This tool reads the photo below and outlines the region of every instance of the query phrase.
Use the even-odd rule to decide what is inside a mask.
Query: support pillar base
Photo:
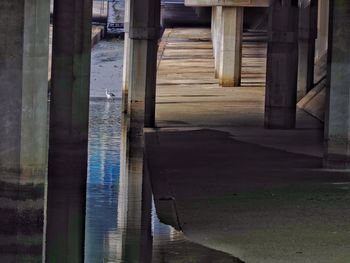
[[[339,156],[329,155],[325,155],[324,158],[323,163],[323,167],[329,169],[350,169],[350,156]]]
[[[296,110],[295,108],[291,108],[267,107],[265,111],[265,128],[270,129],[294,129],[296,124]]]
[[[350,141],[346,138],[341,139],[339,138],[335,138],[333,139],[327,140],[325,141],[326,151],[324,155],[323,164],[324,168],[335,169],[350,169]]]

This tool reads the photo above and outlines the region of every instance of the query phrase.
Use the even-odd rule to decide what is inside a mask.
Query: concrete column
[[[299,101],[309,91],[313,88],[314,80],[315,51],[315,42],[317,35],[317,20],[318,0],[311,0],[308,6],[302,6],[299,10],[299,45],[298,72],[298,89],[297,100]]]
[[[215,18],[214,25],[215,23],[214,30],[214,38],[215,48],[214,52],[215,62],[215,77],[218,78],[219,78],[220,65],[221,54],[220,56],[221,46],[221,35],[222,29],[221,25],[222,15],[222,6],[216,6],[215,9]]]
[[[49,150],[47,227],[46,258],[47,262],[83,262],[84,256],[85,213],[87,166],[89,98],[91,43],[91,24],[92,0],[61,0],[54,2],[52,68],[51,86],[50,133]]]
[[[44,187],[47,165],[47,135],[48,129],[47,122],[48,64],[49,2],[44,0],[33,0],[23,1],[1,0],[0,5],[0,120],[1,125],[0,134],[0,200],[1,219],[0,234],[0,262],[22,262],[24,258],[31,262],[38,262],[42,261],[44,202]]]
[[[160,30],[160,0],[130,0],[130,28],[129,32],[130,46],[130,56],[128,95],[128,114],[123,115],[122,143],[121,170],[121,176],[127,176],[127,210],[124,251],[123,258],[126,262],[151,262],[151,255],[149,252],[150,225],[149,215],[151,204],[151,200],[149,190],[145,189],[148,181],[145,181],[144,144],[144,127],[153,127],[155,123],[155,102],[156,80],[157,58],[158,42]]]
[[[265,127],[275,129],[290,129],[295,127],[296,117],[297,74],[298,68],[298,1],[286,0],[282,2],[279,0],[273,0],[269,9],[269,19],[268,32],[269,38],[268,43],[267,66],[266,94],[265,103]]]
[[[328,46],[328,37],[329,17],[329,7],[330,3],[329,0],[319,0],[318,7],[318,20],[317,24],[318,30],[316,44],[316,60],[320,58],[327,52]]]
[[[130,58],[131,43],[129,38],[129,34],[130,12],[130,0],[125,0],[125,7],[124,28],[125,32],[124,39],[124,48],[123,69],[123,80],[122,101],[122,110],[125,114],[128,110],[128,95],[130,78],[130,64],[131,56]]]
[[[243,8],[239,7],[230,7],[224,6],[222,8],[221,25],[221,40],[219,74],[219,80],[220,84],[224,87],[240,86],[241,72],[242,46],[243,17]]]
[[[0,107],[1,111],[0,122],[4,125],[0,131],[0,169],[15,172],[21,172],[29,175],[46,170],[47,150],[47,127],[48,53],[49,5],[45,1],[35,0],[20,2],[4,0],[0,4],[0,73],[0,96],[1,100]]]
[[[331,18],[329,31],[330,37],[329,47],[328,76],[328,106],[326,111],[325,128],[325,139],[326,143],[325,162],[325,166],[331,168],[341,168],[350,169],[350,106],[349,102],[350,92],[350,59],[349,55],[350,49],[350,2],[338,1],[332,1],[331,7]]]
[[[142,124],[146,127],[154,127],[155,123],[155,103],[156,81],[157,59],[158,43],[160,31],[160,0],[154,0],[142,1],[140,0],[131,0],[130,23],[130,30],[129,35],[131,47],[130,56],[130,71],[129,94],[129,102],[131,122],[135,120],[138,124]]]
[[[215,53],[216,47],[215,28],[216,14],[216,7],[214,6],[212,7],[211,24],[211,36],[213,48],[214,65],[215,63],[216,65],[216,57]]]
[[[214,5],[211,9],[211,33],[213,45],[214,50],[215,48],[214,38],[215,28],[215,24],[216,8]]]
[[[151,222],[152,214],[152,194],[149,176],[147,174],[146,162],[144,162],[143,152],[143,148],[138,148],[139,142],[131,142],[130,145],[131,152],[129,153],[127,162],[129,166],[127,177],[127,195],[125,196],[127,209],[126,222],[123,241],[126,242],[123,244],[122,259],[126,262],[137,262],[152,263],[152,226]]]

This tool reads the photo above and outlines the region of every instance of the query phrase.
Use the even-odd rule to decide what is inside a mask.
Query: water
[[[110,39],[101,41],[93,48],[91,56],[91,81],[90,96],[93,98],[105,98],[105,90],[111,91],[115,94],[117,98],[121,98],[122,82],[123,54],[124,41],[117,39]]]
[[[120,142],[121,120],[120,99],[110,100],[105,100],[105,90],[112,92],[119,98],[121,97],[122,68],[123,54],[123,41],[115,39],[101,41],[92,49],[91,64],[90,108],[89,131],[89,148],[86,217],[85,260],[86,263],[105,262],[117,262],[117,248],[116,244],[121,242],[118,233],[118,203],[119,181],[120,159]]]
[[[109,102],[101,100],[92,100],[90,104],[90,125],[89,148],[88,182],[87,187],[86,230],[86,262],[115,262],[117,253],[112,245],[118,242],[117,223],[117,214],[120,158],[119,154],[120,136],[120,104],[119,100]]]

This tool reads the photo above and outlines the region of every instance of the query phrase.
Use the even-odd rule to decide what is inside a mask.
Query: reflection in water
[[[117,244],[121,242],[117,229],[117,216],[119,173],[120,159],[119,155],[120,133],[120,105],[119,100],[109,101],[99,99],[91,100],[90,107],[89,148],[89,160],[88,173],[87,196],[86,223],[86,245],[85,260],[87,263],[91,262],[117,262]]]

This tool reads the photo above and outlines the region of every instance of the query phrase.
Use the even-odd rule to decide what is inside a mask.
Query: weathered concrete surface
[[[128,110],[128,94],[129,90],[130,74],[130,62],[131,58],[130,54],[131,50],[131,42],[129,38],[129,29],[126,29],[124,35],[124,48],[123,67],[122,88],[122,106],[123,104],[122,110],[125,114]],[[125,9],[124,18],[124,25],[128,25],[130,21],[130,0],[125,0],[124,5]]]
[[[221,29],[222,7],[217,6],[219,7],[214,7],[212,8],[213,12],[212,14],[213,18],[213,22],[211,28],[213,32],[212,36],[213,52],[215,63],[215,77],[218,78],[219,76],[220,65],[220,61],[221,55],[220,57],[221,41],[221,33],[222,27]]]
[[[314,76],[315,54],[315,41],[317,37],[317,21],[318,1],[313,0],[306,6],[302,5],[299,9],[299,29],[298,64],[298,86],[297,101],[304,97],[314,86]]]
[[[325,165],[329,167],[350,168],[350,132],[349,128],[350,122],[350,106],[349,101],[350,91],[349,87],[350,81],[350,60],[348,55],[350,43],[350,2],[332,1],[331,6],[333,21],[330,22],[330,43],[328,67],[329,69],[327,77],[328,79],[328,88],[327,109],[325,125],[326,129],[325,138],[327,146],[327,151],[325,155]]]
[[[329,9],[330,1],[328,0],[321,0],[323,1],[318,1],[318,21],[317,26],[318,30],[317,34],[316,47],[315,53],[316,59],[318,59],[326,53],[328,48],[328,41],[329,21]]]
[[[170,227],[170,232],[169,236],[164,234],[160,235],[158,233],[153,236],[153,244],[152,263],[181,263],[185,262],[198,263],[209,263],[213,262],[224,263],[243,263],[240,260],[226,253],[209,248],[190,241],[186,237],[182,232],[174,230]]]
[[[54,3],[52,62],[50,114],[49,162],[48,169],[46,246],[46,262],[84,262],[85,211],[87,170],[88,140],[89,105],[91,41],[91,20],[92,2],[88,0],[61,0]]]
[[[201,29],[172,29],[167,35],[162,59],[159,64],[157,94],[157,129],[147,129],[146,134],[146,155],[149,168],[158,216],[165,222],[183,230],[186,237],[193,241],[211,248],[229,253],[248,263],[274,262],[309,263],[347,262],[350,257],[348,244],[350,240],[348,219],[350,215],[349,196],[350,177],[347,173],[330,171],[322,169],[323,146],[323,131],[321,122],[302,111],[297,111],[296,130],[267,130],[263,128],[264,94],[264,87],[251,86],[221,89],[214,81],[214,63],[213,58],[192,52],[198,43],[198,49],[208,48],[210,31]],[[190,82],[187,73],[192,75]],[[177,49],[177,54],[170,49]]]
[[[129,61],[124,77],[127,77],[124,81],[127,85],[124,90],[123,107],[124,109],[122,119],[123,123],[121,157],[121,175],[127,178],[127,192],[128,196],[127,213],[124,220],[126,224],[125,235],[125,244],[123,250],[123,261],[128,262],[151,262],[152,253],[148,253],[152,250],[151,235],[151,221],[152,197],[150,189],[146,189],[149,185],[149,181],[147,177],[147,166],[144,162],[144,138],[143,129],[148,126],[150,127],[154,126],[155,97],[158,41],[160,34],[160,0],[130,0],[130,17],[127,15],[130,20],[130,28],[127,36],[129,37],[128,43],[129,53],[127,54]],[[128,104],[126,108],[126,101]]]
[[[94,0],[92,1],[93,5],[92,12],[93,21],[104,22],[107,20],[108,10],[108,1],[104,0]],[[53,14],[54,4],[54,0],[50,0],[50,11],[51,15]]]
[[[318,119],[323,122],[325,116],[326,94],[326,87],[327,83],[326,79],[327,75],[327,54],[324,55],[316,61],[315,66],[314,78],[316,86],[310,91],[298,102],[297,107],[310,114]]]
[[[297,106],[300,110],[301,109],[320,120],[320,121],[324,121],[326,97],[326,80],[323,80],[313,89],[309,92],[298,102]]]
[[[158,41],[160,34],[160,0],[152,0],[148,3],[138,3],[139,0],[131,0],[129,37],[130,39],[130,50],[129,81],[129,111],[132,123],[135,119],[135,125],[139,120],[142,126],[150,127],[154,127],[155,111],[155,102],[156,80],[157,61]]]
[[[267,64],[265,114],[265,127],[272,129],[293,129],[295,126],[297,90],[298,60],[298,2],[290,0],[284,1],[272,0],[269,9],[269,20],[268,31],[269,37],[267,57]]]
[[[1,62],[0,89],[2,101],[1,108],[2,113],[0,119],[4,126],[1,130],[0,153],[0,169],[6,169],[15,172],[28,170],[28,175],[37,170],[46,170],[47,139],[47,81],[43,81],[43,75],[47,76],[48,52],[48,32],[49,26],[48,5],[42,2],[25,4],[5,2],[1,6],[1,19],[0,23],[2,35],[0,49]],[[9,19],[13,16],[18,19]]]
[[[283,132],[275,131],[265,134],[260,130],[228,128],[225,133],[216,128],[191,130],[182,128],[175,129],[162,129],[146,134],[146,151],[153,181],[153,188],[157,209],[163,207],[159,214],[164,221],[175,226],[179,225],[189,239],[203,245],[229,253],[246,262],[256,263],[265,262],[289,262],[293,263],[316,262],[347,262],[350,257],[348,242],[350,227],[348,220],[350,215],[349,198],[350,179],[347,173],[334,173],[319,169],[322,165],[322,133],[315,139],[315,131],[289,131]],[[176,206],[172,214],[163,206]],[[312,149],[318,149],[315,155]],[[297,144],[300,150],[294,149]]]
[[[241,72],[242,50],[243,26],[243,8],[237,7],[222,7],[221,20],[219,33],[220,41],[218,48],[219,48],[219,84],[225,87],[239,86],[241,81]]]
[[[100,26],[96,26],[92,25],[91,40],[91,45],[92,47],[98,43],[104,36],[105,35],[104,28],[105,27]],[[52,57],[52,25],[50,26],[49,39],[49,46],[50,44],[49,51],[49,64],[48,77],[49,81],[51,77]]]
[[[44,194],[47,165],[47,94],[48,86],[47,79],[49,27],[49,4],[46,0],[10,1],[0,1],[0,108],[1,112],[0,119],[1,126],[0,135],[0,262],[23,262],[23,258],[29,262],[41,262],[42,258],[44,219]]]

